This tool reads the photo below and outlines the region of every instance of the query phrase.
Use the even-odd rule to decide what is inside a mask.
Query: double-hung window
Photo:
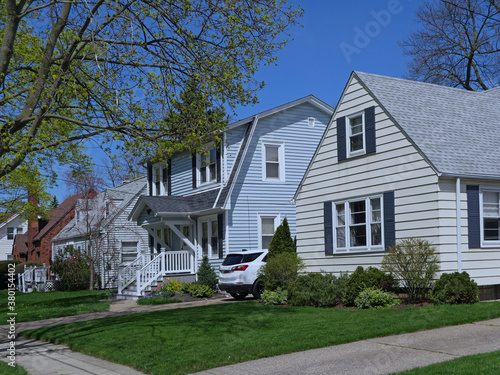
[[[269,248],[270,243],[276,229],[278,220],[278,215],[266,214],[259,216],[259,232],[260,236],[259,241],[259,248],[264,250]]]
[[[200,155],[199,160],[199,178],[200,184],[211,183],[217,181],[217,153],[215,148],[211,148],[207,153]]]
[[[262,142],[262,161],[263,159],[262,172],[263,170],[262,177],[263,181],[285,181],[284,148],[284,143],[268,142]]]
[[[364,117],[364,113],[360,113],[346,118],[348,124],[347,129],[348,133],[347,142],[348,157],[359,155],[365,153],[365,135],[364,137],[365,130]]]
[[[481,221],[482,227],[482,240],[485,245],[500,245],[500,190],[496,190],[482,189],[482,217]]]
[[[23,232],[23,228],[21,227],[7,227],[7,240],[14,240],[16,234],[22,234]]]
[[[334,202],[334,252],[349,252],[364,251],[383,250],[382,200],[382,196],[371,196],[373,197],[359,198],[346,201]]]

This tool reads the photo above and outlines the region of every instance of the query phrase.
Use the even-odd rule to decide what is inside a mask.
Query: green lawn
[[[30,375],[26,372],[24,368],[18,365],[15,365],[15,367],[10,366],[9,364],[0,360],[0,374],[7,375]]]
[[[15,312],[17,313],[16,320],[18,322],[38,320],[57,317],[68,316],[107,310],[109,309],[109,302],[101,302],[100,299],[108,298],[109,293],[105,291],[88,291],[68,292],[40,292],[26,293],[16,292],[15,299]],[[0,315],[5,317],[8,310],[8,290],[0,290]]]
[[[500,302],[451,306],[445,305],[416,308],[367,310],[257,305],[254,301],[240,303],[151,312],[43,328],[23,333],[27,337],[67,344],[72,349],[133,367],[143,372],[153,374],[183,374],[259,358],[394,334],[404,333],[500,317]]]
[[[462,357],[457,359],[427,366],[404,372],[399,373],[396,375],[475,375],[496,374],[500,374],[500,351],[489,353]]]

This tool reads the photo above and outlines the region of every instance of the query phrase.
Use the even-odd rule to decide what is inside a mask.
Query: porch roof
[[[189,196],[141,196],[129,216],[129,220],[137,221],[142,212],[148,207],[151,211],[150,215],[155,217],[162,216],[180,215],[201,214],[216,209],[216,200],[221,189],[216,189],[205,192]]]

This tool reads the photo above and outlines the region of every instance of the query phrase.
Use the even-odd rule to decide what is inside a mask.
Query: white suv
[[[234,299],[244,299],[250,292],[255,298],[259,299],[264,288],[258,278],[258,273],[262,265],[264,265],[267,259],[268,250],[249,251],[244,250],[228,254],[219,269],[219,289],[223,291],[227,291]]]

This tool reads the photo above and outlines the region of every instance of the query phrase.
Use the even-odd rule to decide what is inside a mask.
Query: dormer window
[[[365,134],[364,117],[363,113],[361,113],[347,118],[348,120],[348,138],[347,142],[348,156],[353,156],[365,153],[365,139],[364,132]]]
[[[169,182],[168,173],[168,168],[164,168],[157,164],[152,170],[152,187],[151,192],[153,196],[160,196],[169,194],[168,186]]]

